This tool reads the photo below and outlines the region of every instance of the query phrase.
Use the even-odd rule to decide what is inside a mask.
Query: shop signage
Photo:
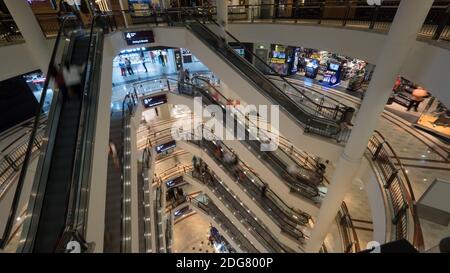
[[[176,147],[176,142],[174,141],[170,141],[170,142],[160,145],[156,146],[156,151],[158,154],[163,153],[167,151]]]
[[[167,103],[167,96],[165,95],[157,95],[159,96],[148,97],[143,99],[143,103],[145,108],[150,108],[154,107]]]
[[[146,31],[128,32],[124,32],[125,38],[127,45],[137,45],[142,44],[153,43],[155,42],[154,35],[153,31],[149,30],[151,31]]]

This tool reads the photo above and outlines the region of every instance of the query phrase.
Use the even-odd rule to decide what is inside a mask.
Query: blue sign
[[[176,147],[176,142],[174,141],[170,141],[170,142],[160,145],[156,146],[156,148],[155,149],[158,154],[165,152]]]

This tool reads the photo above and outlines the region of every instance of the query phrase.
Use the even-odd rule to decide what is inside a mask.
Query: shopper
[[[410,111],[413,107],[414,109],[415,113],[416,112],[418,111],[418,107],[423,100],[427,97],[429,96],[428,92],[420,87],[417,87],[419,88],[413,90],[411,99],[407,108],[407,111]]]
[[[121,76],[124,76],[122,77],[126,76],[126,65],[123,59],[121,58],[120,57],[119,63],[119,67],[121,71]]]
[[[66,65],[68,66],[64,66],[62,71],[67,89],[69,98],[76,98],[80,99],[82,97],[83,89],[82,82],[82,78],[85,67],[85,65]]]
[[[121,170],[120,169],[120,161],[118,155],[117,149],[114,143],[112,142],[110,142],[109,145],[109,153],[111,156],[113,160],[114,165],[117,171]]]
[[[156,55],[155,55],[154,51],[150,51],[150,54],[149,52],[151,60],[153,64],[155,63],[155,59]]]
[[[166,65],[164,58],[164,57],[161,50],[159,50],[158,54],[159,62],[164,68]]]
[[[226,23],[225,21],[221,21],[219,24],[219,36],[220,40],[219,45],[221,49],[225,48],[228,42],[227,41],[227,34],[228,36],[226,29]]]
[[[145,73],[148,73],[148,70],[146,66],[146,61],[144,56],[141,56],[141,62],[145,70]]]
[[[125,62],[126,68],[129,74],[130,75],[134,75],[134,70],[132,69],[132,65],[130,60],[129,58],[125,58]]]
[[[163,57],[164,65],[166,65],[168,63],[167,50],[162,50],[162,53],[161,53]]]
[[[188,69],[185,69],[184,73],[185,75],[185,82],[188,82],[189,84],[190,80],[190,73]]]

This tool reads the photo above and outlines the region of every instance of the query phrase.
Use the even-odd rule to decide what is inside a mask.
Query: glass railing
[[[348,130],[340,123],[349,120],[348,113],[348,108],[344,108],[339,105],[333,108],[329,108],[318,104],[312,109],[308,104],[299,104],[295,101],[255,67],[236,53],[234,49],[226,44],[206,25],[194,20],[186,23],[187,28],[199,39],[205,43],[210,49],[214,51],[226,62],[236,69],[248,79],[255,88],[261,92],[268,98],[271,103],[279,105],[293,121],[297,123],[308,132],[335,139],[339,141],[347,140],[349,134]],[[298,90],[288,81],[284,82],[293,89]],[[314,105],[313,101],[304,95],[305,101],[308,100]],[[236,42],[239,42],[235,37],[228,33]],[[280,76],[281,79],[285,79]]]
[[[285,149],[277,149],[274,151],[262,151],[263,143],[262,139],[269,140],[270,136],[266,133],[256,124],[237,108],[232,108],[235,114],[231,117],[238,128],[233,133],[245,132],[244,142],[251,147],[251,152],[255,154],[258,158],[262,159],[271,170],[275,173],[290,187],[291,191],[316,202],[320,202],[320,198],[318,187],[323,182],[323,169],[318,169],[312,170],[310,165],[300,164],[298,160],[294,160],[291,155],[286,152]],[[206,103],[218,105],[223,109],[224,119],[229,118],[229,112],[225,111],[229,100],[221,94],[219,90],[200,77],[195,77],[193,81],[195,84],[179,82],[177,92],[193,97],[198,96],[202,97]],[[243,120],[236,119],[240,116]],[[225,119],[222,124],[226,124]],[[290,171],[293,167],[295,171]]]

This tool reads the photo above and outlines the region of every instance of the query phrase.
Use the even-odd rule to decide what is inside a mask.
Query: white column
[[[217,17],[217,21],[219,24],[223,21],[227,24],[225,24],[227,27],[228,23],[228,0],[217,0],[216,3]]]
[[[119,0],[120,7],[122,11],[122,14],[124,19],[125,27],[128,28],[130,24],[130,19],[129,14],[123,12],[129,10],[129,6],[127,1],[123,0]]]
[[[433,0],[402,0],[380,55],[376,64],[377,66],[365,98],[361,106],[356,122],[344,151],[337,165],[337,168],[332,178],[328,191],[316,220],[316,224],[306,247],[306,251],[311,252],[318,252],[331,224],[334,219],[347,191],[353,180],[362,157],[366,149],[367,144],[377,125],[380,116],[390,95],[396,77],[402,65],[407,58],[410,49],[416,42],[417,35],[432,5]]]
[[[20,31],[26,43],[27,48],[34,61],[45,74],[47,71],[51,55],[51,51],[46,38],[43,33],[37,20],[30,6],[26,0],[4,0],[5,3]]]
[[[225,83],[221,80],[220,81],[220,92],[228,99],[234,100],[239,99],[234,91]]]
[[[112,78],[113,52],[111,42],[105,42],[103,53],[99,99],[97,112],[94,149],[92,163],[92,171],[90,179],[91,183],[90,187],[90,191],[87,228],[86,233],[86,241],[96,243],[94,253],[99,253],[103,252],[104,242],[105,220],[105,212],[107,185],[108,159],[110,122],[112,85]]]

